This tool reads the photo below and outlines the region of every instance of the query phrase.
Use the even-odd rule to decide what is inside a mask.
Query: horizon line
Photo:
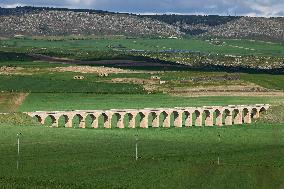
[[[268,18],[284,18],[284,16],[279,15],[271,16],[258,15],[253,13],[251,13],[240,15],[235,14],[235,15],[221,13],[217,14],[207,14],[203,12],[146,12],[148,11],[142,12],[138,12],[120,11],[116,11],[106,10],[91,8],[81,8],[71,7],[51,6],[39,6],[29,5],[19,4],[15,4],[15,6],[0,7],[0,8],[5,9],[13,9],[29,7],[36,8],[40,8],[59,9],[78,10],[82,10],[99,11],[111,13],[122,14],[128,14],[150,16],[160,15],[158,16],[166,15],[170,16],[171,15],[190,16],[209,16],[232,17],[249,17]]]

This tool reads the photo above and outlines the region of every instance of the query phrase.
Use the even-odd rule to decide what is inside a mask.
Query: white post
[[[218,161],[217,162],[219,166],[220,164],[220,154],[218,150]],[[220,147],[221,141],[221,136],[222,135],[218,134],[219,145]]]
[[[20,137],[21,133],[18,133],[17,136],[17,171],[19,169],[19,165],[20,155]]]
[[[138,131],[137,129],[136,137],[135,141],[136,139],[135,148],[135,158],[137,162],[138,158]]]

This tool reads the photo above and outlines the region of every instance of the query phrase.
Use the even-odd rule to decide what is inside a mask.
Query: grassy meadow
[[[284,148],[283,144],[284,132],[284,124],[266,124],[258,123],[257,125],[247,126],[238,126],[218,128],[198,128],[133,130],[129,129],[120,130],[116,129],[109,130],[69,129],[60,128],[54,129],[43,127],[33,127],[5,126],[0,129],[0,149],[1,153],[0,162],[1,169],[0,174],[0,184],[2,188],[139,188],[251,188],[282,188],[284,175],[283,167]],[[19,170],[16,169],[17,154],[16,141],[16,135],[21,131],[21,150]],[[139,159],[135,162],[135,136],[138,132],[138,145]],[[219,142],[219,135],[222,137]],[[220,161],[218,166],[218,156]]]
[[[93,38],[81,40],[73,40],[69,38],[56,40],[40,39],[34,39],[29,38],[25,39],[1,40],[0,45],[3,49],[16,48],[25,50],[39,49],[43,50],[49,49],[60,50],[64,49],[68,51],[92,51],[96,50],[103,51],[107,51],[111,48],[123,50],[143,50],[150,51],[173,50],[186,50],[194,52],[221,54],[244,55],[275,56],[282,56],[284,52],[283,44],[277,43],[270,43],[258,41],[246,40],[221,40],[223,45],[217,45],[203,39],[194,38],[178,39],[158,39],[136,38],[101,38],[93,39]]]
[[[13,92],[26,92],[43,93],[41,92],[50,93],[54,93],[58,92],[65,93],[85,93],[85,92],[101,94],[111,94],[113,93],[130,94],[134,93],[135,94],[145,93],[143,87],[139,85],[127,83],[114,83],[100,82],[96,82],[96,79],[91,81],[87,81],[75,80],[73,78],[74,74],[69,74],[69,78],[55,77],[51,74],[47,75],[42,75],[20,76],[6,75],[0,76],[0,90],[4,91]]]
[[[273,89],[282,90],[284,89],[284,75],[279,75],[261,74],[242,74],[241,78],[246,81],[251,82],[269,89]]]
[[[161,108],[184,107],[188,107],[192,106],[195,107],[215,105],[234,105],[259,104],[268,103],[274,105],[279,105],[284,101],[284,97],[237,97],[233,96],[201,97],[188,97],[172,96],[160,94],[155,95],[124,94],[126,95],[115,94],[101,95],[95,94],[69,93],[65,94],[57,93],[59,94],[41,93],[33,93],[28,96],[19,109],[21,111],[34,111],[71,110],[112,109],[127,109],[131,108],[135,109],[144,108]]]
[[[54,40],[34,38],[0,40],[0,68],[5,67],[0,73],[0,188],[56,189],[71,188],[133,189],[142,188],[198,188],[211,189],[215,188],[270,189],[284,189],[284,107],[284,94],[279,96],[284,89],[284,75],[237,73],[218,71],[190,70],[150,72],[151,67],[141,67],[145,71],[115,74],[111,74],[107,77],[100,77],[95,73],[55,72],[50,70],[55,67],[65,67],[70,65],[35,61],[27,53],[44,52],[70,56],[74,53],[79,57],[88,59],[98,55],[113,57],[116,52],[132,50],[158,51],[165,50],[183,50],[211,54],[222,54],[282,57],[284,52],[283,44],[258,41],[224,39],[221,45],[208,40],[195,38],[177,39],[111,38],[91,38],[83,40],[74,40],[67,38]],[[225,127],[200,127],[159,129],[119,129],[115,128],[105,129],[78,129],[78,120],[74,120],[73,128],[63,128],[64,120],[59,120],[59,128],[51,128],[48,119],[45,125],[41,125],[31,118],[20,112],[37,111],[62,111],[66,110],[164,108],[194,106],[233,105],[245,105],[248,104],[271,104],[272,108],[258,120],[249,125],[237,125]],[[174,96],[165,89],[172,91],[195,89],[203,89],[208,96],[204,97],[189,97],[182,94]],[[228,96],[210,96],[210,90],[218,87],[225,90],[227,86],[237,87],[228,89]],[[237,90],[250,89],[247,96],[229,96]],[[258,96],[256,91],[260,89],[269,92],[277,92],[278,95]],[[22,133],[21,138],[20,156],[17,156],[17,133]],[[135,144],[138,135],[138,161],[135,160]],[[151,80],[152,76],[160,77],[164,84]],[[85,80],[73,80],[74,75],[83,75]],[[88,53],[95,51],[100,53],[88,56]],[[86,124],[90,124],[90,120],[86,119]],[[20,163],[17,171],[17,159]],[[123,82],[113,82],[119,79]]]

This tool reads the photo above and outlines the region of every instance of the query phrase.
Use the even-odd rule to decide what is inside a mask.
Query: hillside
[[[231,21],[239,19],[241,17],[229,16],[208,15],[203,16],[201,15],[141,15],[141,17],[155,19],[177,27],[183,32],[190,35],[198,35],[206,32],[211,29],[211,28],[216,26],[223,25]]]
[[[14,12],[4,14],[3,8],[2,10],[2,16],[0,16],[0,37],[9,37],[17,35],[34,36],[46,36],[69,35],[91,35],[95,34],[106,35],[117,35],[140,36],[176,36],[181,34],[178,28],[165,23],[147,18],[140,18],[134,15],[124,14],[105,13],[85,12],[79,12],[71,10],[45,10]]]
[[[217,26],[210,28],[206,34],[203,35],[206,36],[212,36],[228,38],[244,38],[253,39],[272,40],[274,41],[279,40],[283,41],[284,39],[284,18],[274,18],[252,17],[242,17],[242,18],[235,20],[232,21],[222,25]]]
[[[235,38],[257,39],[261,40],[284,41],[284,18],[281,17],[277,18],[250,17],[230,16],[207,15],[203,16],[199,15],[147,15],[142,17],[152,18],[172,25],[179,28],[183,32],[190,35],[203,36],[210,37]]]
[[[42,7],[18,7],[16,8],[0,8],[0,37],[12,37],[16,35],[33,36],[56,36],[79,35],[123,35],[133,37],[153,37],[161,36],[165,37],[180,36],[185,34],[193,36],[229,38],[238,38],[253,39],[275,41],[284,41],[284,18],[242,17],[242,16],[194,15],[139,15],[124,13],[117,13],[97,10],[85,9],[52,8]]]

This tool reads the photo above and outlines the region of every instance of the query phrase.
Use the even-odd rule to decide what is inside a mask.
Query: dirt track
[[[192,92],[177,93],[173,92],[169,93],[176,96],[187,96],[192,97],[209,96],[244,96],[261,97],[284,97],[284,92],[251,92],[231,91],[217,91],[211,92],[213,91],[208,92],[190,91]]]
[[[275,90],[267,89],[253,83],[242,83],[244,84],[231,85],[213,86],[209,86],[205,87],[203,86],[192,88],[176,88],[167,92],[169,92],[169,94],[180,96],[190,96],[194,97],[203,96],[247,96],[258,97],[256,96],[265,97],[284,97],[284,91]]]
[[[25,99],[28,95],[28,93],[0,93],[0,111],[7,112],[16,112]]]
[[[50,68],[49,70],[53,72],[69,72],[86,73],[105,73],[109,74],[114,73],[116,74],[121,73],[134,73],[133,71],[129,70],[114,68],[109,67],[105,67],[101,66],[102,67],[86,66],[69,66],[67,67],[62,67]]]

